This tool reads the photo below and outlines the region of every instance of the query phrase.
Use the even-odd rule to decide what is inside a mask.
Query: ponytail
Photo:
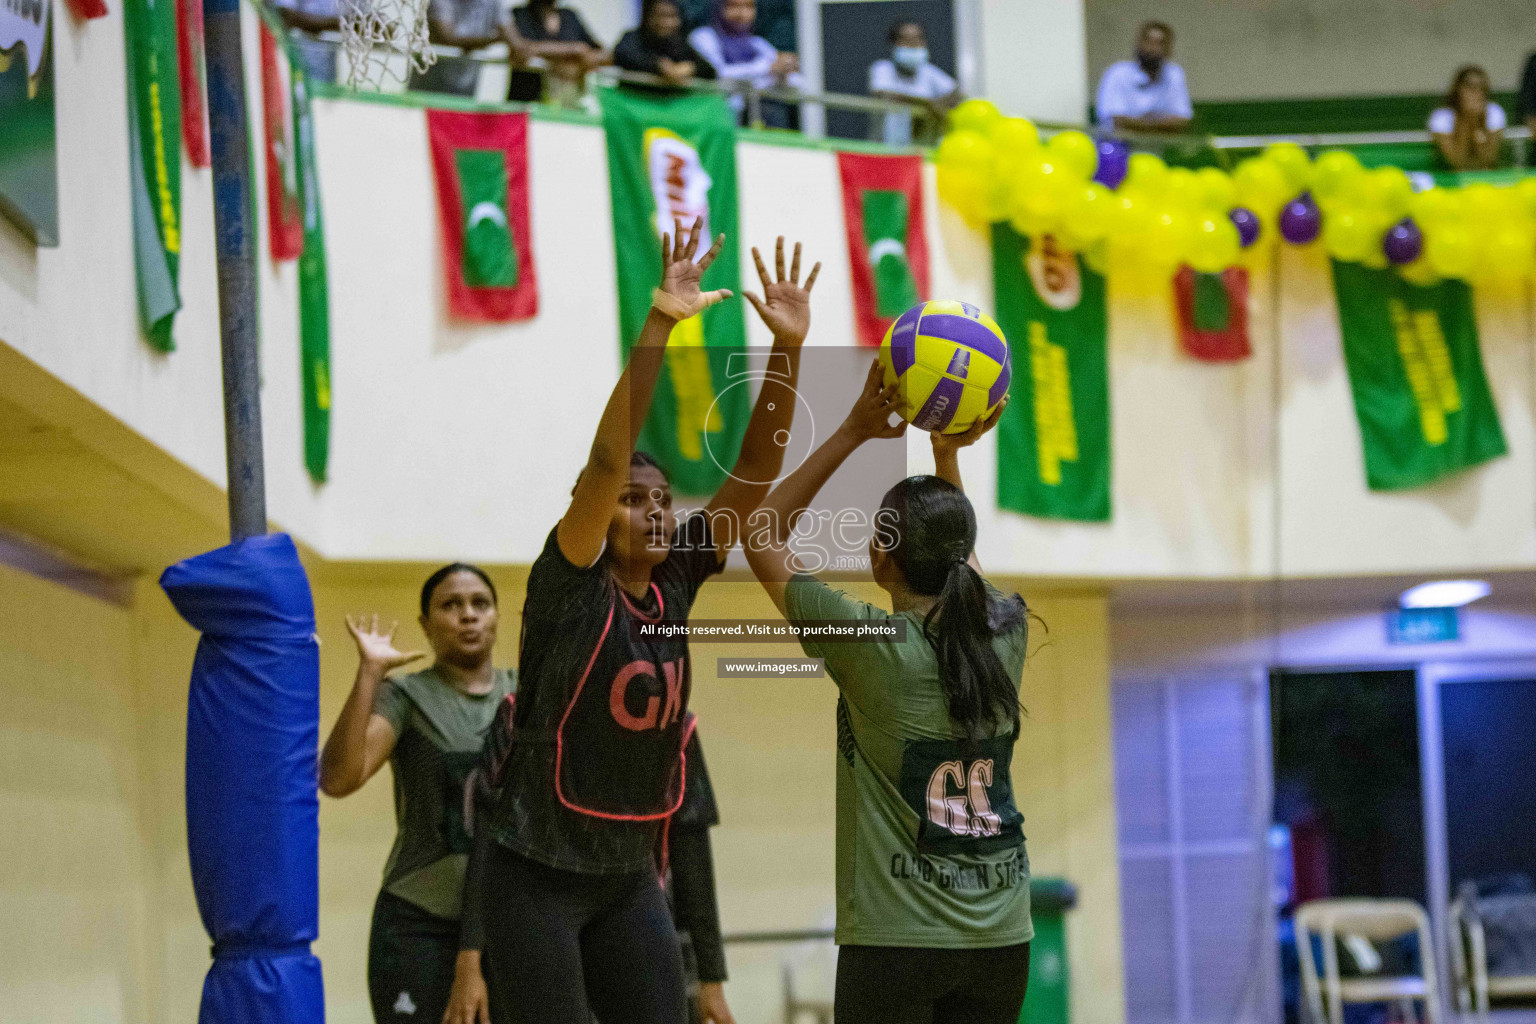
[[[1016,681],[1010,678],[992,644],[997,635],[1022,627],[1026,609],[1017,595],[1004,602],[993,602],[981,575],[967,562],[977,537],[974,510],[962,490],[935,476],[916,476],[895,485],[882,501],[882,510],[889,509],[895,539],[890,551],[909,585],[917,593],[937,599],[923,621],[924,636],[933,647],[950,717],[972,738],[1004,722],[1016,729],[1020,715]]]

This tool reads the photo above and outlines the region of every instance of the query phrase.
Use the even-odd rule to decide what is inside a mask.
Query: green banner
[[[919,301],[916,285],[907,256],[906,247],[909,215],[907,195],[898,190],[870,189],[863,193],[862,214],[864,235],[872,271],[876,316],[883,318],[897,318]]]
[[[299,260],[301,380],[303,393],[304,449],[306,469],[315,482],[324,482],[327,474],[330,426],[331,390],[327,269],[311,106],[302,62],[290,58],[291,104],[295,129],[300,200],[303,213],[304,241]]]
[[[162,351],[173,351],[172,323],[180,304],[178,288],[180,237],[180,148],[181,136],[175,0],[123,0],[128,83],[131,196],[138,303],[142,331],[149,343]]]
[[[730,288],[734,297],[676,325],[651,409],[637,445],[664,465],[677,492],[687,495],[712,494],[734,463],[749,416],[749,388],[732,386],[728,374],[746,368],[730,361],[744,352],[745,336],[740,280],[734,113],[722,97],[711,95],[642,95],[615,89],[601,92],[608,158],[617,265],[621,350],[626,357],[648,316],[652,292],[660,279],[660,230],[671,231],[675,219],[686,227],[702,214],[705,236],[726,234],[727,243],[701,283],[704,290]]]
[[[10,0],[0,4],[0,211],[22,229],[35,245],[52,247],[58,245],[57,155],[51,20],[51,4],[43,0]]]
[[[1396,271],[1334,261],[1332,267],[1345,358],[1361,433],[1368,486],[1374,491],[1414,488],[1505,454],[1507,449],[1481,359],[1471,288],[1465,282],[1450,280],[1426,287],[1408,283]]]
[[[1003,222],[992,227],[996,318],[1009,340],[1012,373],[1010,402],[998,424],[998,506],[1042,518],[1088,521],[1108,521],[1111,508],[1111,468],[1105,280],[1073,253],[1059,247],[1050,235],[1028,240]]]
[[[519,265],[508,214],[508,176],[505,152],[498,150],[464,149],[454,154],[465,221],[461,268],[464,281],[470,287],[512,287],[518,283]]]

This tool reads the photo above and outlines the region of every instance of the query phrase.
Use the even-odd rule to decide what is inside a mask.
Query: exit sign
[[[1409,608],[1393,609],[1386,612],[1388,643],[1411,645],[1450,642],[1459,640],[1459,618],[1458,609],[1453,607],[1435,608]]]

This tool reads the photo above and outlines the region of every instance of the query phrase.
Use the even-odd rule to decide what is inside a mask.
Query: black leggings
[[[982,949],[941,949],[845,945],[839,948],[836,977],[834,1016],[837,1024],[1017,1024],[1026,991],[1029,967],[1029,943]]]
[[[442,1019],[451,990],[459,941],[459,922],[435,916],[405,900],[381,890],[376,902],[371,926],[367,973],[370,1000],[376,1024],[416,1024],[423,1021],[438,1024]]]
[[[496,1024],[591,1024],[593,1017],[610,1024],[686,1024],[687,1004],[679,943],[660,883],[653,869],[625,875],[586,875],[547,867],[493,843],[485,868],[485,970],[492,1016]]]

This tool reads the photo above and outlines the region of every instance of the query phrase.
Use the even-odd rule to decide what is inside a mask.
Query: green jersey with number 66
[[[836,940],[839,944],[939,948],[990,948],[1024,943],[1032,938],[1028,863],[1021,815],[1014,804],[1010,771],[1016,732],[1012,722],[999,722],[992,737],[969,737],[949,716],[935,652],[923,633],[923,613],[911,611],[894,614],[832,589],[810,575],[798,574],[787,585],[786,606],[790,622],[906,620],[905,640],[800,641],[807,655],[821,658],[839,689],[837,740]],[[1025,658],[1027,628],[1021,623],[993,639],[995,650],[1011,679],[1020,679]],[[993,601],[1003,597],[988,586]]]

